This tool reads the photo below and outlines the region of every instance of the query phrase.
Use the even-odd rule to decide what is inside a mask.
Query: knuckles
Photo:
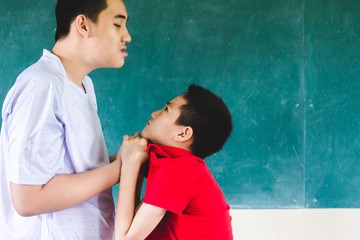
[[[140,147],[141,149],[145,148],[146,150],[147,144],[147,139],[142,137],[141,136],[141,135],[135,133],[135,135],[134,136],[124,135],[123,140],[123,145],[129,147],[137,148]]]

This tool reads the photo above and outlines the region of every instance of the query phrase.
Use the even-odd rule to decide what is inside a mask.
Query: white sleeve
[[[61,109],[58,90],[50,81],[31,79],[13,94],[11,110],[9,114],[7,123],[9,144],[9,171],[10,181],[19,184],[41,185],[46,183],[55,175],[57,170],[64,164],[65,147],[64,136],[64,127],[60,119],[59,113]]]

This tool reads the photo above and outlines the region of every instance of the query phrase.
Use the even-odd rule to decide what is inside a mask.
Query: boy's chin
[[[146,131],[145,132],[145,128],[144,128],[141,133],[141,136],[145,138],[146,138],[151,141],[151,137],[149,136],[148,135]]]

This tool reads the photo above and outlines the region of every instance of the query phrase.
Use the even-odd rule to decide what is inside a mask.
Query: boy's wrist
[[[137,160],[132,160],[128,161],[122,161],[121,168],[122,169],[133,170],[139,172],[141,165],[142,164],[141,161]]]

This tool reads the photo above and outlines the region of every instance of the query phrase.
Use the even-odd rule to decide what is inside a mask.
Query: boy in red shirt
[[[153,113],[142,133],[142,138],[138,132],[133,136],[125,136],[120,152],[122,162],[120,183],[115,224],[115,239],[182,239],[186,240],[217,239],[226,240],[233,239],[229,207],[222,192],[203,159],[220,150],[230,135],[232,128],[231,116],[224,102],[218,97],[206,89],[192,84],[185,94],[177,97],[166,104],[164,108]],[[135,200],[137,180],[141,165],[149,158],[149,169],[144,198],[134,217]],[[151,143],[147,144],[147,138]]]

